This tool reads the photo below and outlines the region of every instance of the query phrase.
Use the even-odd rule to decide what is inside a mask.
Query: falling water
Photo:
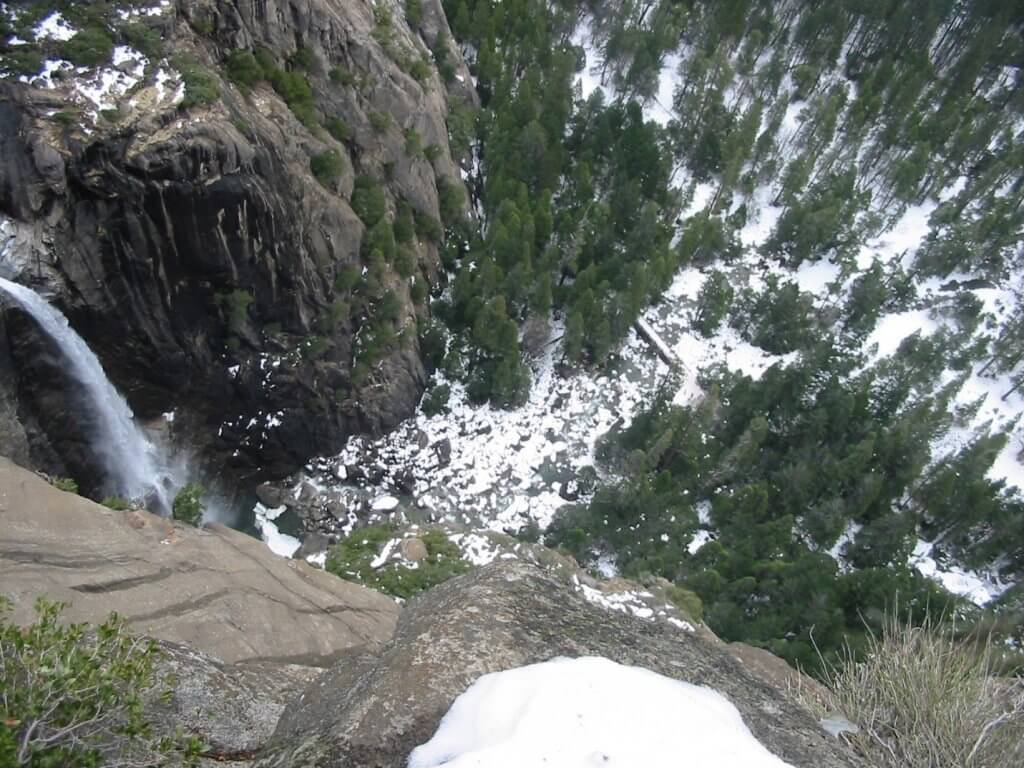
[[[106,470],[108,484],[117,494],[138,499],[155,493],[163,512],[169,509],[165,483],[169,480],[165,462],[161,461],[157,450],[134,422],[132,412],[126,401],[107,378],[98,359],[85,342],[70,326],[66,318],[31,289],[0,277],[0,288],[14,299],[56,343],[68,362],[70,374],[82,385],[90,407],[95,410],[96,422],[94,447]]]

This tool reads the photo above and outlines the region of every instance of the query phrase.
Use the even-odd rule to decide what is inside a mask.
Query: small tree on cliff
[[[123,620],[114,614],[97,627],[60,622],[61,605],[41,599],[36,604],[36,623],[21,628],[5,618],[10,605],[0,601],[0,765],[39,768],[130,768],[146,766],[195,766],[203,744],[196,738],[155,735],[143,704],[147,697],[165,693],[154,669],[160,653],[154,642],[130,635]]]
[[[205,490],[202,486],[196,483],[190,483],[182,488],[175,497],[172,506],[172,515],[174,519],[179,520],[193,526],[197,526],[201,523],[205,508],[202,500]]]

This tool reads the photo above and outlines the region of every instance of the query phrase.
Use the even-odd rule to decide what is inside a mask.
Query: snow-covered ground
[[[562,658],[479,677],[453,704],[430,741],[416,748],[409,757],[408,768],[468,768],[473,765],[495,768],[623,766],[709,768],[732,766],[747,768],[783,768],[788,765],[766,749],[749,731],[736,707],[717,691],[668,678],[646,669],[622,665],[597,656],[574,659]]]

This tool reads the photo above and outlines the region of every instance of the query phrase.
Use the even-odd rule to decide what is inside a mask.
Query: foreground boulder
[[[270,744],[256,764],[262,768],[366,767],[385,768],[404,766],[413,747],[428,741],[456,697],[481,675],[563,656],[603,656],[619,663],[637,665],[674,678],[715,688],[732,701],[757,739],[776,755],[798,768],[837,768],[863,765],[821,729],[807,711],[745,670],[724,648],[675,627],[640,621],[593,606],[555,576],[522,563],[502,562],[442,584],[406,608],[392,642],[380,652],[349,654],[314,682],[301,697],[286,708]]]
[[[132,631],[187,646],[225,662],[262,660],[324,667],[351,647],[378,645],[390,639],[399,611],[395,603],[381,594],[344,581],[302,562],[277,557],[259,540],[217,524],[199,530],[141,511],[113,511],[76,495],[57,490],[37,476],[0,457],[0,593],[14,602],[14,621],[30,623],[34,600],[40,596],[69,603],[68,620],[98,622],[115,610],[125,618]]]
[[[147,700],[147,717],[162,733],[171,734],[177,729],[202,739],[207,766],[228,762],[236,768],[246,764],[270,738],[284,708],[321,672],[319,668],[265,661],[225,664],[184,646],[159,641],[161,657],[158,663],[156,678],[163,681],[169,674],[173,680],[172,695],[168,698],[159,695],[160,685]]]

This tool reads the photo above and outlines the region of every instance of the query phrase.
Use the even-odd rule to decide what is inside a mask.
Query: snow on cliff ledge
[[[751,735],[736,708],[717,691],[671,679],[639,667],[624,666],[603,658],[589,657],[574,659],[563,658],[483,676],[455,701],[431,740],[411,753],[407,768],[468,768],[475,765],[490,768],[575,768],[605,767],[686,768],[719,768],[726,765],[747,768],[785,768],[789,765],[772,754]]]

